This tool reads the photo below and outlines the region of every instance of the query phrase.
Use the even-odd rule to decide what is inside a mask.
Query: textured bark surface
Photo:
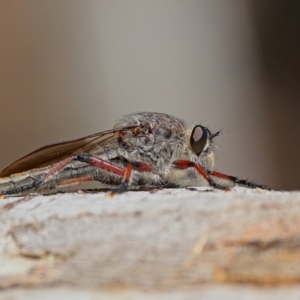
[[[129,192],[111,197],[108,193],[71,193],[32,197],[4,199],[0,201],[0,289],[0,299],[10,296],[14,299],[32,299],[41,297],[45,294],[56,296],[68,295],[76,299],[83,299],[87,296],[106,295],[106,299],[120,299],[124,296],[134,299],[151,294],[158,299],[190,299],[198,293],[212,299],[218,295],[227,295],[228,299],[247,293],[261,298],[287,292],[296,295],[300,294],[300,212],[300,192],[279,192],[236,188],[227,192],[201,188],[193,190],[171,189],[152,191]],[[284,286],[265,289],[264,286],[274,286],[280,284]],[[78,293],[73,290],[80,289]]]

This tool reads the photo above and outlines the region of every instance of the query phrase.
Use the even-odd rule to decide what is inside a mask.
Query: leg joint
[[[82,153],[82,154],[77,155],[75,159],[81,162],[86,162],[90,159],[91,155],[91,154],[86,153]]]

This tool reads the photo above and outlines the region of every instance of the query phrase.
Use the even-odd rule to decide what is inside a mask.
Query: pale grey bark
[[[83,299],[88,295],[110,295],[111,299],[124,299],[119,297],[129,295],[132,299],[139,298],[143,290],[160,299],[192,299],[198,292],[212,299],[220,293],[231,299],[246,290],[261,297],[273,295],[273,288],[266,291],[257,287],[271,284],[296,284],[288,291],[299,295],[300,289],[297,284],[300,280],[300,192],[279,192],[236,188],[227,192],[202,188],[197,190],[175,189],[168,189],[149,192],[129,192],[111,197],[108,193],[71,193],[31,197],[3,199],[0,204],[0,288],[4,290],[2,294],[17,300],[20,293],[33,300],[47,293],[54,296],[63,295],[73,296],[75,287],[81,290],[74,299]],[[241,286],[240,283],[255,284],[256,287]],[[109,292],[118,290],[117,295]],[[276,292],[287,289],[283,287]]]

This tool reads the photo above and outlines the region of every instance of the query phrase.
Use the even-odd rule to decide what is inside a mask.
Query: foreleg
[[[257,184],[246,179],[240,179],[237,177],[229,175],[224,174],[219,172],[214,171],[210,171],[209,174],[218,178],[227,180],[231,181],[235,184],[237,184],[245,186],[251,188],[256,188],[267,189],[267,187],[268,186],[264,185]]]
[[[199,174],[201,176],[205,179],[206,179],[209,184],[210,185],[215,188],[226,190],[228,190],[228,187],[225,187],[213,181],[209,173],[205,170],[198,164],[194,162],[187,160],[177,160],[172,163],[176,166],[176,167],[180,169],[195,168]]]

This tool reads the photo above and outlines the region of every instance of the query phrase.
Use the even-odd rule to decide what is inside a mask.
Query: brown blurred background
[[[299,16],[300,2],[295,1],[231,0],[176,1],[172,0],[118,0],[69,0],[51,1],[29,0],[0,0],[0,98],[1,108],[0,131],[1,147],[0,168],[32,150],[45,144],[78,137],[111,128],[122,115],[135,111],[154,111],[167,112],[187,120],[200,122],[214,131],[223,129],[223,134],[218,138],[217,167],[219,171],[252,179],[278,189],[300,189],[300,183],[298,179],[300,144],[298,136],[300,120],[299,107],[300,52],[299,37],[300,20]]]

